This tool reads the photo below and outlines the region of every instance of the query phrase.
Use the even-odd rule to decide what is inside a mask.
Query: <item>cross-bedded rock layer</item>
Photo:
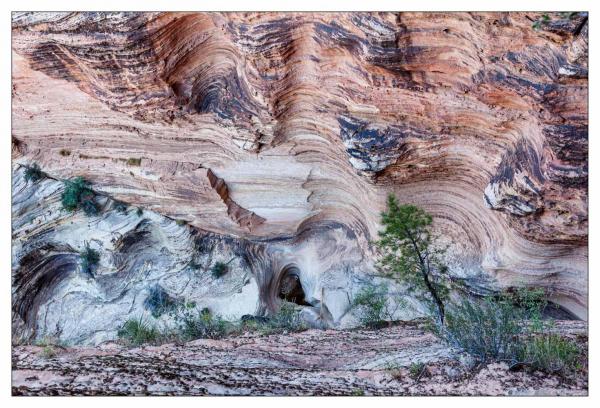
[[[331,331],[311,330],[306,332],[266,336],[243,336],[219,340],[203,339],[180,345],[170,344],[129,349],[110,342],[99,347],[47,348],[28,346],[15,347],[13,351],[12,393],[16,395],[348,395],[587,395],[587,365],[582,357],[583,369],[576,374],[563,378],[538,372],[510,371],[505,363],[487,365],[473,370],[473,361],[467,356],[458,354],[418,324],[410,323],[379,330]],[[587,345],[587,325],[583,322],[560,322],[555,330],[576,340],[583,350]],[[408,368],[423,363],[420,373]]]
[[[221,236],[252,241],[286,240],[297,243],[314,236],[320,251],[295,254],[294,264],[308,265],[312,294],[319,294],[327,269],[343,260],[336,247],[361,254],[347,272],[369,272],[373,252],[368,242],[377,236],[378,219],[388,193],[395,193],[401,201],[418,204],[433,214],[436,227],[450,246],[448,261],[452,271],[479,290],[512,285],[542,286],[552,291],[554,300],[584,318],[587,312],[587,14],[550,14],[547,22],[537,13],[14,13],[13,18],[13,157],[17,163],[37,162],[54,178],[86,176],[98,191]],[[63,256],[59,267],[69,268],[69,258]],[[269,283],[258,283],[259,291],[269,291]],[[333,224],[346,234],[327,232]],[[19,259],[35,249],[26,246]],[[542,21],[538,31],[531,27],[536,20]]]

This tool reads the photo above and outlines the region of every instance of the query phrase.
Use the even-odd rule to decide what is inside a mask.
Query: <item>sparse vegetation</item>
[[[387,285],[367,285],[355,296],[352,302],[352,308],[355,309],[361,325],[369,327],[379,327],[383,322],[393,320],[394,314],[401,303],[397,298],[395,301],[395,308],[391,308],[388,301],[389,295]]]
[[[220,278],[226,274],[227,274],[228,270],[228,264],[232,262],[234,258],[231,259],[231,260],[226,263],[219,261],[216,262],[211,269],[212,276],[216,279]]]
[[[62,204],[65,209],[69,211],[74,211],[81,208],[87,216],[95,215],[100,211],[95,200],[95,194],[83,177],[77,177],[72,180],[64,180],[65,189],[62,195]]]
[[[46,174],[42,171],[40,167],[37,163],[34,163],[30,166],[25,166],[26,169],[24,175],[25,180],[28,181],[36,182],[45,177],[46,177]]]
[[[305,330],[308,328],[301,318],[299,311],[295,304],[288,302],[283,302],[279,310],[274,314],[266,318],[262,317],[258,317],[240,322],[240,331],[248,331],[257,332],[264,335],[286,332],[296,332]]]
[[[465,299],[449,308],[444,326],[439,326],[438,334],[450,344],[464,350],[481,362],[488,362],[494,360],[513,360],[517,349],[519,336],[523,333],[523,327],[520,323],[520,313],[510,302],[498,301],[491,298],[487,298],[477,302]]]
[[[545,13],[540,16],[537,20],[533,21],[532,28],[537,31],[541,29],[545,24],[549,23],[553,19],[549,15]],[[568,20],[572,19],[578,15],[578,12],[558,12],[559,19]]]
[[[141,164],[141,158],[128,158],[127,160],[127,164],[131,166],[140,166]]]
[[[137,346],[149,343],[154,343],[158,341],[160,334],[156,328],[145,321],[141,317],[138,319],[131,319],[127,320],[118,332],[118,337],[127,343],[131,345]]]
[[[421,362],[413,362],[409,367],[409,373],[411,377],[412,378],[416,380],[417,379],[421,376],[425,368],[425,364]]]
[[[445,312],[444,304],[449,293],[450,281],[447,268],[440,262],[443,249],[436,249],[431,231],[432,217],[422,209],[413,205],[400,205],[395,197],[390,194],[387,201],[387,210],[381,214],[381,222],[385,229],[379,233],[380,238],[376,243],[382,254],[379,262],[379,266],[383,273],[409,285],[415,294],[423,294],[423,300],[429,304],[439,320],[443,325]]]
[[[207,307],[198,311],[194,304],[187,304],[179,310],[175,317],[178,324],[177,330],[172,335],[183,341],[189,341],[200,338],[207,338],[216,339],[224,337],[228,334],[228,323],[219,316],[214,316]]]
[[[153,317],[157,318],[163,314],[172,310],[177,307],[177,302],[169,296],[167,292],[160,285],[156,285],[150,288],[149,294],[144,301],[144,305],[151,313]]]
[[[553,373],[569,371],[576,366],[579,355],[576,344],[557,335],[539,334],[551,327],[551,323],[542,316],[547,304],[547,295],[543,289],[524,288],[504,293],[499,296],[491,296],[478,300],[467,298],[455,303],[448,303],[452,282],[449,277],[447,269],[440,261],[443,250],[436,250],[430,229],[433,218],[423,210],[413,205],[400,205],[391,194],[388,198],[387,211],[382,213],[382,224],[384,228],[376,244],[381,250],[380,268],[386,274],[409,284],[417,294],[425,293],[424,299],[429,303],[437,318],[431,327],[442,338],[451,345],[459,348],[470,354],[479,362],[506,361],[513,366],[524,366]],[[386,295],[372,288],[358,295],[353,304],[363,306],[363,322],[367,324],[378,319],[383,310]]]
[[[140,207],[138,207],[136,211],[136,215],[139,217],[141,217],[143,214],[143,209]]]
[[[58,354],[58,350],[63,347],[58,339],[52,336],[46,336],[41,339],[37,340],[34,344],[37,346],[42,347],[41,353],[43,357],[48,359],[54,357]]]
[[[42,350],[42,354],[44,358],[51,358],[55,357],[57,353],[54,347],[50,345],[46,345]]]
[[[93,272],[100,259],[100,255],[99,252],[90,247],[86,241],[84,249],[80,253],[80,266],[82,272],[87,274],[93,276]]]
[[[467,352],[480,362],[505,361],[514,367],[521,366],[550,373],[565,373],[576,368],[580,355],[577,345],[572,341],[555,334],[538,334],[551,327],[551,323],[542,319],[542,312],[547,302],[541,295],[544,291],[524,289],[513,293],[504,294],[498,298],[487,297],[479,301],[465,300],[449,308],[445,326],[438,326],[438,334],[449,343]]]
[[[176,222],[177,225],[180,226],[185,226],[188,222],[185,220],[181,219],[177,219]]]
[[[517,356],[519,362],[534,369],[550,373],[568,373],[578,368],[580,353],[577,345],[574,341],[567,339],[555,334],[545,334],[538,336],[534,336],[524,341],[519,350]]]
[[[272,332],[285,331],[290,332],[307,330],[307,328],[300,316],[298,308],[295,304],[288,302],[283,302],[279,310],[274,315],[270,317],[267,323]]]
[[[71,151],[67,149],[61,149],[59,152],[60,155],[66,157],[66,156],[70,156],[71,155]]]
[[[229,322],[217,315],[213,315],[207,307],[199,310],[194,302],[177,302],[169,306],[169,315],[173,318],[174,326],[164,328],[160,330],[154,325],[141,319],[129,319],[118,332],[119,338],[131,345],[139,345],[147,343],[157,344],[176,341],[185,342],[201,338],[217,339],[232,335],[250,331],[265,334],[302,331],[307,329],[299,315],[299,311],[294,304],[285,302],[277,313],[269,317],[256,317],[238,322]],[[160,304],[159,296],[154,295],[155,301],[151,302]]]
[[[198,311],[194,303],[188,303],[184,304],[178,304],[175,308],[171,309],[170,313],[175,322],[175,326],[170,328],[165,328],[160,330],[154,325],[146,321],[142,318],[136,319],[128,319],[118,333],[118,337],[126,343],[135,346],[145,344],[160,344],[173,341],[184,342],[202,338],[220,338],[226,336],[229,332],[230,324],[218,316],[213,316],[211,312],[206,308]]]

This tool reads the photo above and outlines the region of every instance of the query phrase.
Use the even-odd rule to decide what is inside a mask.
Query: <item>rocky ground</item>
[[[263,336],[250,334],[219,340],[200,339],[189,343],[127,348],[116,343],[105,343],[97,347],[17,346],[13,348],[12,395],[355,395],[587,395],[587,367],[569,377],[551,376],[537,372],[511,371],[502,362],[477,367],[468,357],[449,349],[419,323],[404,323],[377,330],[319,330]],[[583,351],[587,349],[587,325],[583,322],[564,321],[557,323],[557,330],[579,342]],[[423,368],[414,368],[421,362]]]

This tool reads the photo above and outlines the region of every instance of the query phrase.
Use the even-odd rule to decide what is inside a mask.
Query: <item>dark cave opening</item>
[[[305,299],[305,294],[299,276],[300,271],[295,265],[289,265],[282,271],[282,275],[279,281],[278,296],[281,299],[304,306],[312,306]]]

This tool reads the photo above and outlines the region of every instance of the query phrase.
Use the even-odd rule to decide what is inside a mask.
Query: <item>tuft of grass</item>
[[[61,149],[59,152],[60,155],[66,157],[66,156],[70,156],[71,155],[71,151],[67,149]]]
[[[33,343],[37,346],[42,347],[41,354],[43,357],[48,359],[56,356],[60,348],[64,348],[59,339],[53,336],[44,336],[43,338],[36,341]]]
[[[144,301],[144,305],[151,313],[153,317],[157,318],[163,314],[163,313],[171,311],[177,307],[177,302],[169,296],[167,292],[159,285],[154,285],[150,290],[149,294]]]
[[[539,370],[549,373],[568,373],[578,368],[580,355],[579,349],[577,345],[574,341],[564,338],[556,334],[545,334],[547,335],[535,336],[524,341],[518,352],[518,359],[520,363],[530,367],[535,370]]]
[[[141,158],[128,158],[127,161],[127,165],[134,166],[140,166],[141,164]]]
[[[425,368],[425,364],[421,362],[413,362],[409,367],[409,373],[411,377],[412,378],[416,380],[417,379],[421,376]]]
[[[90,247],[86,241],[84,249],[80,253],[80,264],[82,272],[92,276],[93,278],[93,270],[100,260],[100,256],[99,252]]]
[[[72,180],[64,180],[65,189],[62,195],[62,206],[68,211],[74,211],[81,208],[87,216],[96,215],[99,211],[98,205],[95,201],[95,194],[85,179],[81,177],[77,177]]]
[[[55,357],[57,353],[55,348],[51,345],[46,345],[42,350],[42,356],[47,359]]]
[[[131,345],[137,346],[149,343],[154,343],[159,339],[160,333],[156,328],[145,321],[141,317],[138,319],[130,319],[126,321],[118,332],[118,337],[127,343]]]
[[[24,177],[26,181],[31,181],[35,183],[41,179],[46,177],[46,174],[42,171],[40,167],[37,163],[34,163],[30,166],[25,166],[26,168],[25,172]]]
[[[179,226],[183,226],[187,224],[188,222],[185,220],[181,219],[177,219],[176,222],[177,225]]]

